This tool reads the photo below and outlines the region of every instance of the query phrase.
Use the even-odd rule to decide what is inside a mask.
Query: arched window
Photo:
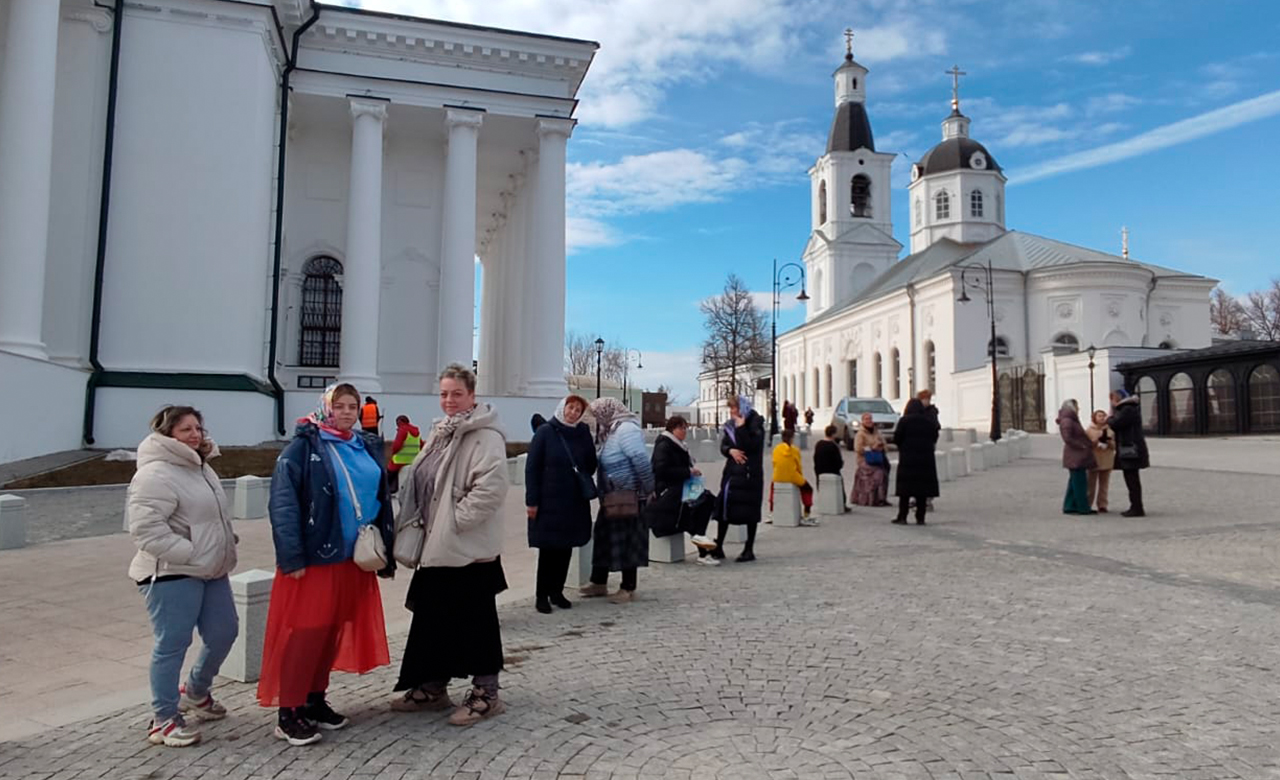
[[[877,351],[874,356],[874,379],[873,386],[876,397],[884,397],[883,386],[883,363],[881,354]]]
[[[1209,433],[1232,433],[1237,431],[1237,410],[1234,378],[1230,372],[1224,369],[1217,369],[1210,374],[1207,381],[1207,416]]]
[[[974,189],[970,195],[970,211],[971,217],[978,218],[983,218],[984,214],[983,199],[983,195],[980,189]]]
[[[851,194],[850,207],[851,215],[855,217],[872,217],[871,193],[871,179],[864,174],[856,174],[851,181]]]
[[[1070,353],[1080,351],[1079,339],[1073,334],[1066,331],[1055,336],[1052,343],[1052,347],[1055,353]]]
[[[833,384],[832,369],[830,365],[827,365],[824,370],[824,406],[833,406]]]
[[[303,270],[302,299],[300,323],[299,365],[306,367],[339,367],[342,305],[342,290],[336,278],[344,272],[341,263],[333,257],[319,256],[307,260]]]
[[[855,359],[847,362],[847,375],[848,383],[847,394],[850,396],[856,396],[859,394],[858,387],[858,361]]]
[[[900,397],[900,381],[901,363],[899,350],[896,347],[891,350],[890,357],[890,397],[896,399]]]
[[[1002,336],[997,336],[995,340],[995,350],[997,358],[1006,358],[1010,356],[1010,350],[1007,339]],[[991,355],[991,340],[987,341],[987,355]]]
[[[819,368],[813,368],[812,399],[805,405],[814,406],[821,406],[821,373]]]
[[[936,392],[936,376],[937,372],[936,355],[936,349],[935,344],[931,341],[927,341],[924,346],[926,360],[927,374],[927,388],[932,392]]]
[[[805,376],[803,371],[798,376],[798,387],[796,388],[795,399],[797,406],[804,406],[805,386]]]
[[[1178,373],[1170,380],[1168,393],[1169,403],[1170,427],[1168,431],[1172,434],[1191,434],[1195,432],[1195,411],[1194,384],[1190,376],[1185,373]]]
[[[826,181],[822,180],[819,185],[818,195],[819,225],[827,223],[827,188]]]
[[[996,199],[996,217],[998,222],[1003,223],[1004,221],[1004,210],[1002,197],[998,192],[995,197]]]
[[[941,220],[950,218],[950,200],[949,195],[946,190],[941,190],[934,196],[935,204],[935,219]]]
[[[1256,432],[1280,431],[1280,372],[1273,366],[1263,364],[1251,371],[1249,382],[1250,431]]]
[[[921,199],[917,197],[914,203],[914,219],[915,227],[919,227],[923,225],[923,204]]]
[[[1160,399],[1157,390],[1157,386],[1153,378],[1146,376],[1140,378],[1136,386],[1136,391],[1139,398],[1143,428],[1150,432],[1156,432],[1158,428]]]

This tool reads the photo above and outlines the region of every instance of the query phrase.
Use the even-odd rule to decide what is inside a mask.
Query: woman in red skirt
[[[277,565],[268,616],[258,697],[260,705],[280,707],[275,735],[295,746],[318,742],[321,729],[337,730],[349,721],[330,707],[325,696],[331,670],[362,673],[390,662],[380,595],[376,574],[362,570],[351,560],[361,524],[374,524],[381,532],[388,551],[392,548],[394,526],[382,461],[383,443],[375,434],[355,430],[361,395],[348,383],[327,388],[315,413],[298,421],[295,437],[278,459],[271,483],[270,514]],[[377,576],[393,576],[393,560]]]

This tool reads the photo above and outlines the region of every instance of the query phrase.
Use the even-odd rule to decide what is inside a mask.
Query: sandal
[[[455,707],[450,699],[447,690],[436,693],[430,693],[423,685],[409,690],[401,697],[392,700],[390,706],[393,711],[404,712],[441,711]]]

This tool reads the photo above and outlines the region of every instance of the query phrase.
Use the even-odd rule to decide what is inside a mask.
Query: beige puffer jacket
[[[437,473],[432,500],[432,520],[429,535],[425,541],[419,567],[462,567],[478,561],[490,560],[501,554],[504,534],[504,524],[500,512],[509,488],[504,434],[499,430],[497,412],[487,404],[480,404],[454,434]],[[428,453],[428,440],[412,464],[402,470],[400,495],[402,501],[397,522],[397,530],[421,518],[414,483],[414,474]]]
[[[231,527],[229,506],[217,474],[186,444],[159,433],[151,433],[138,447],[137,469],[127,492],[125,524],[139,550],[129,566],[129,577],[138,582],[154,576],[184,575],[202,579],[215,579],[230,573],[237,564],[236,537]]]

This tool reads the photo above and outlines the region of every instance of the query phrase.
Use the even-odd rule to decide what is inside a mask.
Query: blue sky
[[[1233,0],[1209,5],[1182,0],[976,2],[963,0],[709,0],[692,4],[643,0],[362,0],[366,8],[597,40],[602,46],[580,94],[579,125],[569,145],[569,236],[567,328],[642,350],[645,364],[636,381],[653,386],[664,382],[691,397],[702,330],[698,301],[719,291],[728,273],[738,273],[767,305],[772,260],[797,261],[808,237],[808,168],[822,151],[833,112],[831,73],[843,58],[843,28],[854,27],[854,57],[869,68],[867,104],[879,151],[903,152],[894,167],[894,224],[898,241],[908,244],[905,186],[910,163],[937,142],[950,97],[950,78],[943,73],[955,62],[969,74],[961,82],[962,111],[972,118],[971,134],[986,145],[1008,175],[1007,226],[1118,254],[1122,224],[1129,227],[1131,252],[1136,259],[1213,276],[1236,294],[1260,287],[1280,271],[1280,3]],[[801,321],[794,307],[780,319],[780,331]]]

